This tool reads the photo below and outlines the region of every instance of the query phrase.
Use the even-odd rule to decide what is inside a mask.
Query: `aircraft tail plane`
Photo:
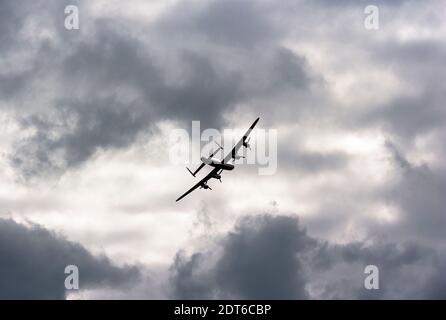
[[[192,172],[187,166],[186,168],[193,177],[196,177],[196,174],[204,167],[205,163],[201,163],[199,167],[194,171],[196,172]]]
[[[191,175],[195,177],[195,174],[187,167],[185,168],[188,170]]]

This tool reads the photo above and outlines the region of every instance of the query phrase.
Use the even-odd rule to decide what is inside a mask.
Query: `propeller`
[[[206,183],[202,184],[204,185],[200,185],[200,189],[208,189],[212,190],[212,188]]]

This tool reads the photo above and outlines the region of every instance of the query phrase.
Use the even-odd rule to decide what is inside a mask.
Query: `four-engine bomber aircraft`
[[[202,162],[195,172],[192,172],[188,167],[187,169],[194,177],[206,164],[215,168],[210,172],[201,180],[195,185],[176,200],[179,201],[193,191],[198,188],[203,189],[208,189],[213,190],[207,185],[208,181],[212,178],[219,180],[221,183],[221,174],[223,170],[233,170],[235,165],[228,163],[232,160],[240,159],[242,156],[236,155],[241,146],[243,146],[250,149],[249,141],[248,137],[251,132],[259,120],[258,117],[243,136],[233,148],[231,152],[226,155],[222,161],[212,157],[222,148],[221,146],[214,152],[209,155],[209,157],[201,157]]]

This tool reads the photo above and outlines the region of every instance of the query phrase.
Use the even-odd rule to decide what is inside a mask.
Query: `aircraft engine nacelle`
[[[221,163],[217,165],[214,166],[224,170],[232,170],[234,169],[234,165],[233,164],[225,163]]]
[[[251,149],[249,142],[251,138],[250,136],[247,140],[243,140],[243,141],[242,145],[246,148]]]
[[[221,175],[216,173],[217,174],[213,174],[212,177],[218,180],[222,179],[221,178]]]

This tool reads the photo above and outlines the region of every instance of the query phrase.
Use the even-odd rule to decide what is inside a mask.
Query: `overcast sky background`
[[[177,298],[384,299],[407,298],[446,298],[446,211],[446,107],[446,3],[442,1],[300,1],[296,0],[130,1],[0,1],[0,298],[117,298],[156,299]],[[274,175],[258,175],[258,165],[241,165],[223,176],[223,184],[212,180],[213,191],[199,190],[176,204],[175,199],[196,182],[182,166],[169,162],[169,136],[174,128],[190,130],[193,119],[201,122],[201,128],[245,129],[259,116],[258,129],[278,130],[278,169]],[[75,263],[80,269],[80,291],[64,292],[64,266]],[[364,290],[365,265],[378,265],[380,272],[380,290]],[[380,30],[366,30],[364,8],[372,3],[380,8]],[[66,30],[64,8],[71,3],[79,6],[80,30]]]

